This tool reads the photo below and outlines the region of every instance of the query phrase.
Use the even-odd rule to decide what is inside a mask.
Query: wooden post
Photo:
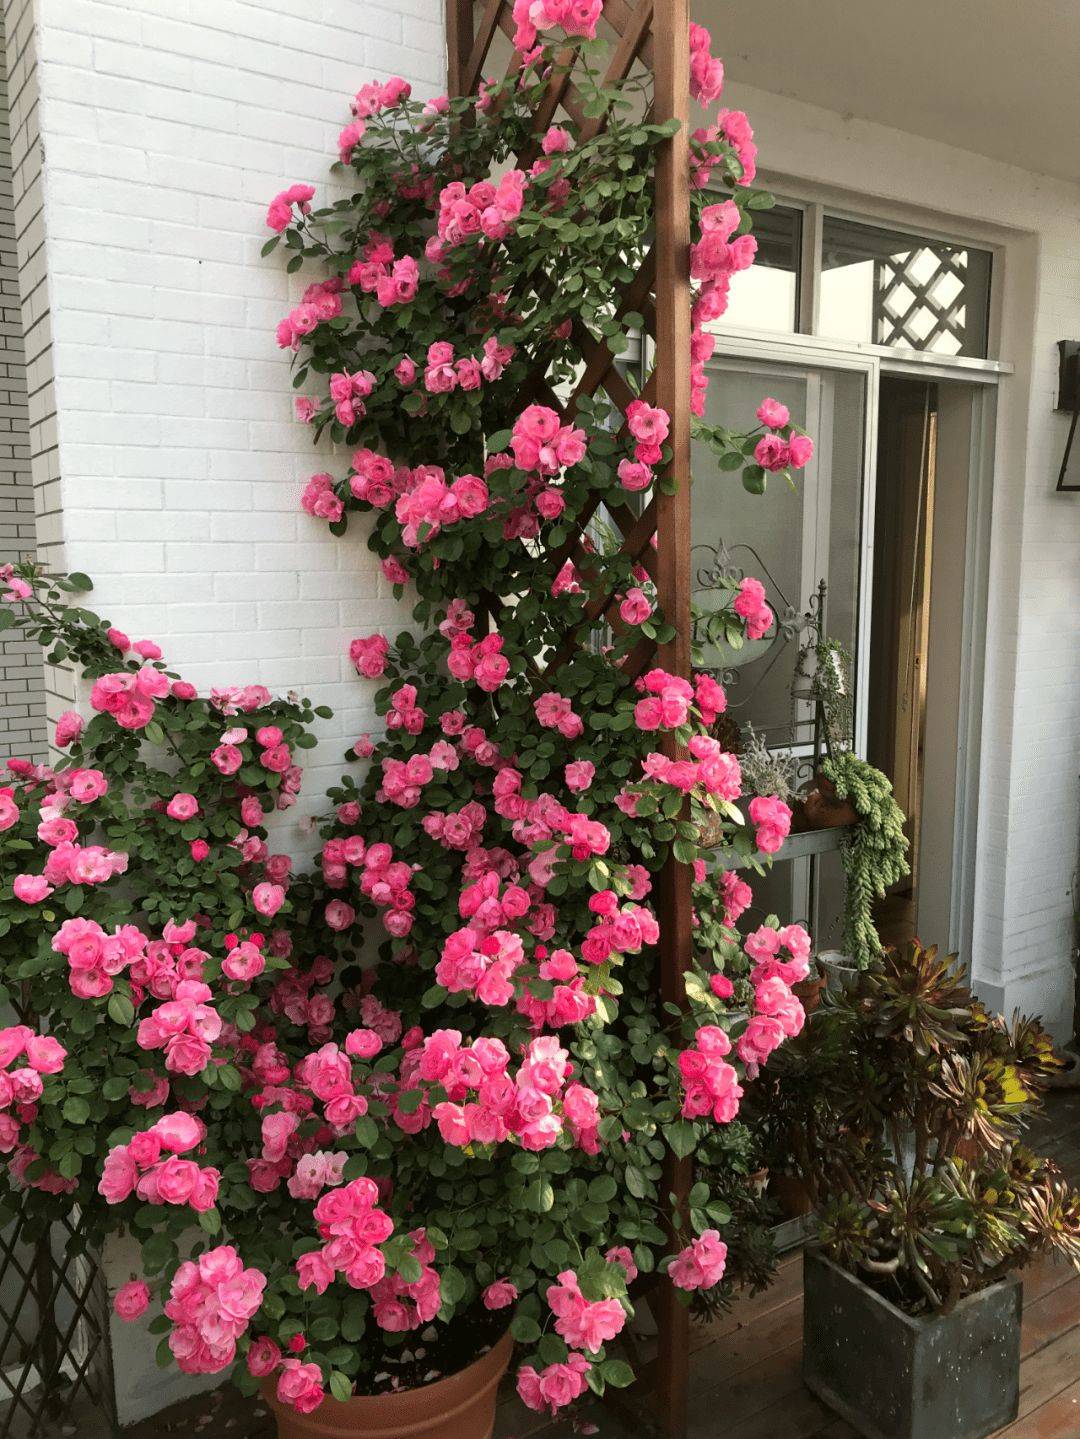
[[[448,79],[448,92],[450,96],[459,96],[466,91],[466,72],[474,41],[474,30],[473,23],[474,9],[473,0],[447,0],[446,13]]]
[[[679,119],[681,129],[659,149],[656,174],[656,403],[670,414],[671,476],[676,482],[675,494],[657,496],[657,583],[659,604],[676,637],[660,649],[660,665],[670,672],[689,678],[691,662],[690,344],[691,340],[689,150],[689,0],[656,0],[653,26],[655,120]],[[686,1432],[690,1311],[678,1301],[672,1284],[661,1285],[658,1307],[659,1345],[656,1400],[665,1439],[681,1439]],[[661,1000],[685,1005],[683,977],[691,956],[691,869],[670,857],[659,879]],[[664,1197],[674,1196],[667,1224],[673,1246],[686,1208],[691,1179],[691,1160],[671,1160],[665,1166]],[[675,748],[668,741],[663,748],[675,758]]]

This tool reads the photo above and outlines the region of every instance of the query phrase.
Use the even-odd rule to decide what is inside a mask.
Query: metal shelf
[[[754,856],[760,863],[781,863],[839,850],[843,836],[852,826],[838,826],[832,828],[802,832],[791,836],[786,840],[777,855],[770,856],[760,851]],[[707,868],[739,869],[748,866],[748,859],[730,848],[708,850],[704,857]]]

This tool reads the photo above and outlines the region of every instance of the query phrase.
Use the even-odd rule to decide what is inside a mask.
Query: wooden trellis
[[[654,660],[670,672],[689,677],[691,628],[690,389],[689,0],[605,0],[602,25],[612,43],[605,83],[615,84],[641,65],[653,72],[653,120],[679,119],[681,129],[655,152],[655,243],[636,275],[627,285],[618,310],[641,313],[652,342],[652,366],[641,395],[669,413],[674,494],[657,494],[639,516],[628,505],[607,505],[607,513],[621,532],[621,551],[648,568],[656,583],[660,606],[675,631],[674,639],[658,648],[643,638],[627,660],[631,673],[639,673]],[[450,94],[475,94],[483,77],[495,75],[498,48],[514,31],[511,0],[446,0]],[[660,1344],[651,1389],[661,1430],[672,1439],[685,1433],[690,1317],[669,1283],[654,1292]],[[671,859],[659,879],[657,908],[660,925],[660,1000],[685,1004],[683,976],[691,960],[691,870]],[[543,364],[526,385],[528,393],[572,417],[581,398],[601,391],[622,409],[633,397],[607,345],[580,327],[574,332],[582,366],[575,393],[563,404],[550,393]],[[570,50],[549,81],[537,108],[532,138],[517,160],[528,165],[545,130],[562,109],[588,137],[600,132],[605,120],[585,118],[569,66]],[[671,1160],[662,1189],[676,1198],[667,1222],[673,1235],[690,1188],[691,1163]],[[602,616],[611,621],[612,595],[596,594],[586,604],[581,632]],[[589,569],[581,534],[591,515],[580,516],[580,529],[559,555]],[[573,636],[552,662],[557,665],[573,654]]]

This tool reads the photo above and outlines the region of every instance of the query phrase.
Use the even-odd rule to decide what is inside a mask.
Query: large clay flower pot
[[[463,1370],[427,1385],[398,1393],[355,1397],[343,1403],[328,1397],[314,1412],[304,1415],[278,1403],[273,1392],[273,1380],[264,1385],[264,1395],[276,1417],[279,1439],[490,1439],[493,1434],[497,1388],[509,1364],[514,1342],[508,1331],[489,1351]]]

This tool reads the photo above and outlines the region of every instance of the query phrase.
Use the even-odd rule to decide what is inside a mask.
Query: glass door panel
[[[711,365],[706,420],[741,432],[756,427],[755,408],[767,394],[788,406],[793,422],[812,434],[815,456],[790,487],[782,478],[770,475],[765,495],[752,495],[743,488],[739,473],[720,471],[707,444],[696,442],[693,460],[692,536],[695,601],[707,607],[710,602],[709,575],[718,560],[763,580],[771,606],[780,616],[805,614],[822,580],[826,585],[825,631],[855,656],[858,650],[859,583],[862,536],[867,377],[864,371],[721,358]],[[794,707],[791,694],[799,641],[776,631],[771,636],[733,652],[706,656],[710,668],[724,670],[731,716],[744,726],[749,722],[775,746],[808,742],[807,711]]]
[[[808,779],[813,760],[813,708],[791,698],[797,657],[808,630],[798,631],[797,620],[811,610],[821,582],[825,584],[825,634],[842,644],[852,657],[857,747],[862,743],[861,709],[869,624],[860,622],[870,582],[869,562],[872,513],[868,514],[869,396],[873,381],[873,366],[831,367],[810,355],[789,361],[744,354],[718,356],[711,365],[706,420],[741,432],[757,427],[755,410],[767,394],[787,405],[793,422],[814,437],[815,456],[791,485],[771,475],[764,496],[747,493],[738,472],[721,472],[708,445],[696,441],[693,462],[692,532],[694,600],[707,609],[710,602],[710,575],[718,564],[761,579],[775,613],[793,622],[737,652],[715,650],[706,654],[706,665],[721,677],[728,694],[728,713],[744,735],[749,724],[774,747],[792,748],[803,760],[801,776]],[[836,856],[778,862],[767,875],[753,880],[752,918],[758,923],[770,912],[808,922],[819,946],[837,943],[844,889]]]

